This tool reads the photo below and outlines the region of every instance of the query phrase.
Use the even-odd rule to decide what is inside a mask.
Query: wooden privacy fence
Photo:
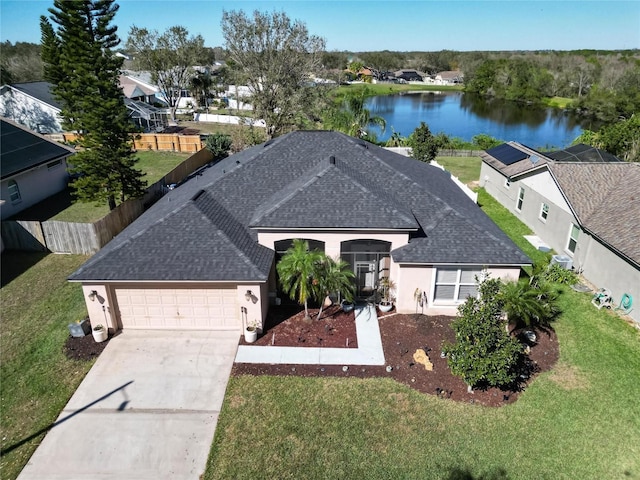
[[[194,153],[199,151],[204,147],[199,135],[161,134],[163,133],[146,133],[144,134],[132,134],[133,143],[136,150],[172,151],[179,152],[189,152]],[[61,143],[69,143],[77,140],[78,135],[74,133],[59,133],[55,134],[47,134],[46,137]]]
[[[93,223],[79,223],[55,221],[3,221],[1,225],[1,232],[4,249],[12,250],[43,251],[48,250],[55,253],[91,254],[95,253],[137,218],[151,205],[168,192],[167,185],[176,184],[182,181],[198,169],[213,160],[212,154],[208,150],[204,149],[191,156],[171,171],[162,179],[149,187],[143,197],[125,201],[104,217]]]

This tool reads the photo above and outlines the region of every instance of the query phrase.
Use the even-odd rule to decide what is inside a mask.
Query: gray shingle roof
[[[436,168],[340,133],[325,131],[296,131],[228,157],[167,194],[69,278],[74,280],[265,280],[268,276],[274,252],[257,244],[257,228],[335,228],[396,229],[413,232],[410,245],[391,254],[411,263],[426,263],[448,258],[453,262],[487,264],[526,264],[531,262],[488,217],[460,190],[451,182],[448,174]],[[426,238],[429,248],[421,248]],[[451,245],[455,243],[455,253],[450,253]],[[335,156],[335,166],[328,160]]]
[[[75,150],[57,143],[31,131],[7,119],[0,119],[0,163],[1,179],[6,178],[48,162],[71,155]]]
[[[53,86],[51,83],[41,81],[39,82],[16,83],[11,85],[11,87],[27,94],[41,101],[58,109],[62,108],[61,104],[54,96],[51,90]]]
[[[640,164],[623,162],[595,163],[577,163],[559,162],[549,166],[550,170],[575,213],[580,224],[616,250],[631,259],[637,264],[640,264],[640,232],[638,226],[640,215]]]
[[[552,159],[533,149],[517,142],[510,141],[506,144],[525,153],[527,157],[523,159],[507,165],[494,157],[487,151],[481,153],[482,161],[486,163],[510,179],[538,168],[542,168],[546,164],[552,162]]]

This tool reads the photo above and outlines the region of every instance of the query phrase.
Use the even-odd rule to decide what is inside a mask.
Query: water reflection
[[[583,128],[595,129],[594,126],[574,115],[556,109],[544,108],[502,100],[486,98],[460,92],[419,92],[399,95],[378,96],[367,99],[366,106],[374,114],[382,117],[388,122],[385,132],[376,131],[380,140],[387,140],[394,130],[407,137],[423,121],[427,123],[433,133],[443,132],[452,137],[457,137],[470,141],[473,136],[482,133],[504,140],[515,140],[533,147],[567,147],[581,133]]]

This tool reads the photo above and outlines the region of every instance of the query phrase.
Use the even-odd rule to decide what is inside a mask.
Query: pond
[[[404,94],[370,97],[364,105],[373,113],[385,119],[387,126],[382,134],[379,129],[372,129],[378,136],[378,140],[387,140],[395,130],[405,137],[412,133],[422,120],[427,123],[433,134],[443,132],[450,137],[457,137],[470,142],[473,136],[483,133],[504,141],[516,141],[534,148],[564,148],[569,146],[584,129],[598,129],[586,120],[568,112],[557,109],[540,107],[502,100],[486,98],[464,92],[417,92]]]

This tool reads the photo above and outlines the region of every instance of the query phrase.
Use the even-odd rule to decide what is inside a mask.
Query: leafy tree
[[[36,81],[40,81],[44,79],[43,66],[43,62],[41,58],[41,45],[27,42],[17,42],[13,45],[10,41],[0,42],[0,50],[2,54],[0,57],[0,72],[2,72],[2,78],[0,84],[7,84]]]
[[[355,276],[350,266],[347,262],[340,259],[335,259],[323,254],[323,257],[317,266],[314,276],[313,288],[314,298],[320,303],[320,308],[317,317],[318,321],[321,316],[326,296],[333,292],[336,292],[349,302],[352,302],[355,288],[353,281]]]
[[[497,146],[503,143],[503,141],[490,136],[486,134],[479,134],[472,137],[472,143],[482,150],[487,150]]]
[[[308,308],[308,300],[314,296],[314,280],[316,277],[318,266],[323,260],[323,253],[317,250],[310,251],[308,242],[300,239],[294,239],[291,246],[285,253],[276,266],[282,288],[289,295],[291,299],[295,300],[305,308],[305,319],[310,319]]]
[[[134,55],[134,65],[140,70],[151,72],[152,81],[158,85],[170,108],[172,122],[176,120],[176,111],[179,102],[181,91],[189,89],[191,80],[194,75],[193,66],[197,65],[205,59],[204,40],[202,36],[189,36],[188,30],[181,26],[173,26],[169,28],[162,34],[155,30],[151,31],[145,28],[140,28],[134,25],[130,28],[127,49]]]
[[[231,149],[232,141],[231,137],[225,134],[219,133],[214,133],[207,136],[205,142],[205,146],[213,155],[214,159],[218,159],[223,157],[227,155]]]
[[[523,354],[521,344],[506,332],[502,318],[504,302],[500,294],[501,282],[497,279],[487,279],[479,285],[479,298],[469,297],[465,303],[460,306],[457,318],[452,323],[456,338],[456,344],[444,344],[443,350],[447,356],[449,365],[453,374],[461,377],[469,385],[473,387],[497,386],[502,388],[516,381]]]
[[[573,143],[584,143],[606,151],[626,161],[635,162],[640,162],[640,117],[636,114],[627,119],[620,120],[604,126],[596,132],[585,130]]]
[[[49,9],[51,19],[58,26],[56,31],[46,17],[41,17],[42,55],[47,79],[54,84],[53,93],[62,102],[63,127],[78,132],[80,149],[73,159],[74,171],[82,174],[72,184],[80,201],[107,201],[110,209],[116,208],[116,196],[122,202],[127,197],[136,196],[142,193],[144,186],[141,172],[134,168],[136,160],[133,154],[129,132],[131,127],[119,82],[119,77],[122,59],[115,56],[113,49],[119,44],[115,26],[110,26],[118,9],[113,0],[86,0],[75,2],[55,0],[54,7]]]
[[[309,34],[306,25],[299,21],[292,22],[284,12],[263,13],[255,11],[251,19],[242,11],[224,11],[222,18],[222,30],[228,54],[227,59],[229,68],[234,80],[239,83],[248,85],[253,94],[251,100],[256,115],[265,121],[267,137],[270,139],[283,133],[297,125],[301,117],[314,110],[315,105],[308,101],[307,93],[312,86],[309,81],[308,75],[319,67],[325,47],[325,39]]]
[[[409,137],[407,143],[410,148],[410,156],[420,161],[428,163],[435,159],[437,155],[439,146],[437,138],[432,134],[428,126],[425,122],[421,122],[420,124]]]
[[[198,102],[201,107],[208,108],[208,99],[210,95],[210,91],[213,85],[213,80],[211,74],[208,72],[196,72],[194,76],[191,78],[190,83],[191,88],[198,100]]]
[[[378,126],[384,131],[386,124],[384,118],[377,116],[372,116],[370,111],[364,107],[364,103],[370,92],[370,88],[366,87],[347,93],[340,106],[336,106],[328,111],[325,116],[324,123],[325,128],[342,132],[348,135],[360,138],[366,138],[372,142],[376,142],[376,136],[369,130],[373,126]]]
[[[407,139],[401,135],[401,133],[395,131],[392,126],[392,133],[391,137],[387,140],[386,145],[388,147],[402,147],[406,145]]]

